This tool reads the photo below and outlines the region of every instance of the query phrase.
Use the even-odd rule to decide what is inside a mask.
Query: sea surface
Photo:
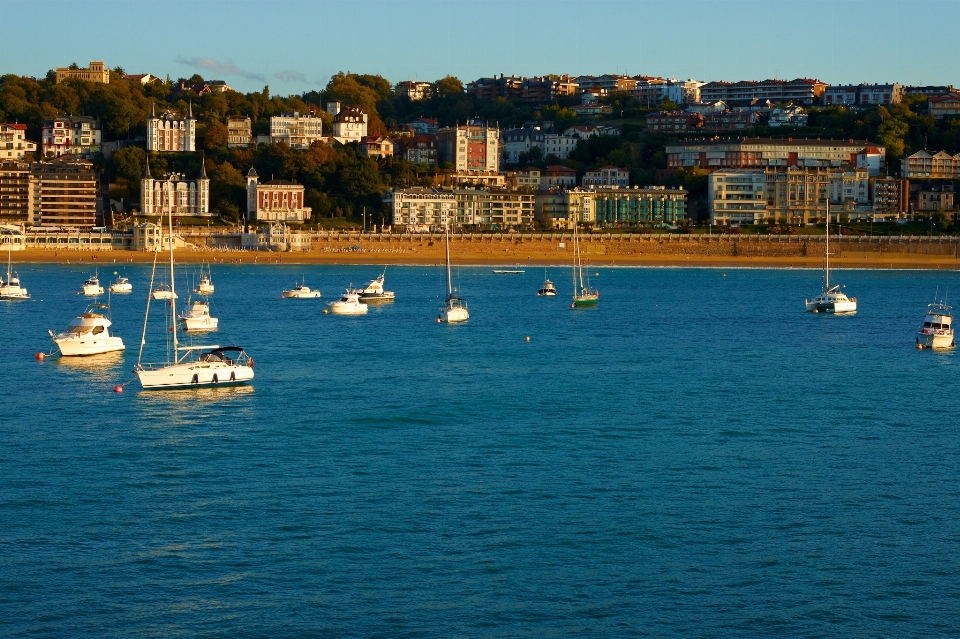
[[[213,311],[223,330],[198,342],[243,345],[255,359],[256,380],[246,388],[144,393],[135,380],[117,394],[112,388],[133,379],[150,267],[128,264],[99,266],[105,284],[118,271],[133,281],[135,293],[111,298],[114,327],[129,347],[120,357],[35,360],[37,351],[51,351],[46,329],[61,330],[86,304],[75,292],[90,273],[87,265],[20,265],[18,271],[34,300],[0,305],[0,637],[943,637],[960,635],[960,406],[958,353],[915,350],[914,333],[936,292],[960,296],[960,273],[856,270],[835,272],[862,309],[852,318],[804,313],[803,300],[819,291],[820,274],[813,270],[590,268],[601,298],[598,308],[570,310],[570,269],[548,268],[561,293],[557,298],[536,298],[544,270],[496,276],[490,267],[454,270],[472,317],[462,326],[434,323],[446,285],[441,267],[390,267],[385,280],[398,299],[361,317],[325,316],[321,310],[347,286],[373,279],[381,269],[367,266],[214,265]],[[152,305],[144,362],[164,357],[163,306]],[[280,291],[302,279],[323,293],[322,300],[280,300]],[[178,288],[197,278],[196,267],[186,267]]]

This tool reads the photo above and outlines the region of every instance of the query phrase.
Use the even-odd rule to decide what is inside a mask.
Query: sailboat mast
[[[826,232],[825,255],[825,290],[829,290],[830,287],[829,282],[829,236],[830,238],[829,229],[830,218],[829,201],[829,193],[826,204]]]
[[[452,282],[450,258],[449,233],[449,223],[445,223],[445,238],[446,260],[446,268],[448,300],[453,297],[452,290]]]
[[[168,216],[169,245],[170,247],[169,256],[171,301],[170,299],[173,352],[173,359],[175,363],[178,358],[177,323],[176,306],[175,280],[174,275],[174,239],[172,225],[172,211]]]
[[[574,291],[574,296],[578,295],[579,292],[577,286],[577,259],[579,254],[577,232],[577,224],[574,220],[574,256],[572,274],[572,283]]]

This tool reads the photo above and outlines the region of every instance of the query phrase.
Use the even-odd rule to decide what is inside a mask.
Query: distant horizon
[[[392,84],[410,79],[433,82],[451,74],[465,84],[480,77],[511,76],[627,74],[696,79],[702,82],[810,78],[833,84],[960,85],[960,56],[952,55],[940,37],[921,38],[934,20],[940,34],[960,30],[960,3],[944,0],[920,0],[908,6],[893,1],[847,0],[786,5],[740,0],[721,0],[678,3],[608,0],[586,6],[566,0],[468,3],[429,0],[325,1],[316,3],[286,0],[260,4],[227,0],[172,0],[162,5],[116,0],[93,0],[80,12],[70,0],[37,0],[31,3],[1,0],[7,32],[0,44],[0,73],[43,78],[49,70],[99,59],[130,74],[148,73],[173,80],[198,73],[207,80],[221,80],[244,94],[268,86],[274,95],[297,95],[322,88],[339,71],[385,76]],[[62,10],[68,26],[54,37],[38,37],[41,23]],[[277,21],[261,34],[256,29],[271,16],[290,17]],[[894,24],[902,39],[887,36]],[[173,17],[179,29],[168,28]]]

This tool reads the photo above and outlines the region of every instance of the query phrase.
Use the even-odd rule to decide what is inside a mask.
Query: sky
[[[189,0],[0,0],[0,73],[42,77],[54,67],[99,60],[130,73],[147,73],[175,79],[198,73],[206,79],[220,79],[244,93],[269,86],[273,95],[289,95],[322,88],[337,71],[383,75],[393,83],[405,80],[433,81],[451,74],[465,82],[495,75],[591,74],[616,73],[727,81],[809,77],[832,83],[960,84],[960,0],[687,0],[552,0],[376,0]]]

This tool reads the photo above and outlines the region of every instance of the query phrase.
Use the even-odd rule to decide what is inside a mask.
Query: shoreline
[[[206,262],[214,264],[301,265],[305,264],[438,266],[444,263],[444,252],[432,248],[408,253],[344,252],[313,251],[303,252],[280,252],[203,251],[192,249],[175,250],[175,261],[186,264]],[[817,269],[822,267],[823,256],[755,256],[692,255],[657,253],[646,254],[584,255],[585,266],[592,268],[632,266],[640,267],[785,268]],[[881,255],[833,256],[830,265],[835,268],[933,270],[960,270],[960,261],[951,255],[906,253],[889,253]],[[123,251],[53,251],[44,249],[27,249],[13,253],[14,264],[79,264],[108,265],[128,263],[153,263],[154,253]],[[513,254],[507,255],[466,250],[455,252],[454,261],[456,266],[555,267],[570,266],[570,257],[558,251],[522,251],[524,255]]]

